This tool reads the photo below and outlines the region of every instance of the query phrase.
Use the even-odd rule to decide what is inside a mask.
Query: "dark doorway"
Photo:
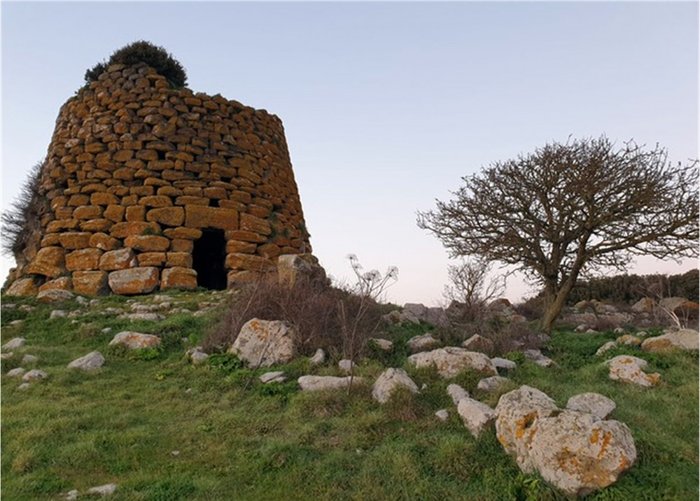
[[[203,230],[202,237],[194,242],[193,253],[193,267],[197,273],[197,282],[199,286],[209,289],[220,290],[226,289],[227,281],[227,277],[225,268],[226,248],[226,243],[223,230]]]

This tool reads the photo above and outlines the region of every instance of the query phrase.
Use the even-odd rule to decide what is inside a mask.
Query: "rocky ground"
[[[396,323],[377,334],[365,359],[352,361],[320,351],[302,356],[295,351],[295,332],[280,322],[252,321],[245,325],[235,344],[220,353],[205,353],[199,346],[224,309],[228,293],[171,293],[137,298],[111,297],[91,300],[55,291],[38,299],[2,298],[2,459],[3,499],[72,499],[102,496],[118,499],[559,499],[583,495],[591,499],[696,499],[698,484],[698,381],[697,332],[628,329],[600,332],[558,331],[541,350],[514,351],[495,357],[489,340],[466,333],[462,345],[444,346],[430,324],[413,318],[424,314],[439,325],[441,314],[414,306],[392,315]]]

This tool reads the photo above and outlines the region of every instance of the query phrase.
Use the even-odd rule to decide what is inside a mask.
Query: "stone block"
[[[123,221],[126,209],[124,206],[118,205],[112,204],[114,205],[110,205],[105,209],[103,214],[105,218],[116,223],[122,222]]]
[[[185,226],[192,228],[212,228],[226,230],[234,230],[238,229],[238,212],[232,209],[217,208],[194,205],[187,205],[185,208]]]
[[[131,235],[126,238],[124,243],[126,247],[130,247],[141,252],[158,252],[167,250],[170,245],[169,239],[165,237],[153,235]]]
[[[65,273],[65,252],[63,248],[59,247],[46,247],[39,250],[29,265],[27,266],[26,273],[31,274],[43,275],[52,278],[57,277]]]
[[[188,252],[167,252],[166,267],[177,267],[192,268],[192,255]]]
[[[65,258],[66,269],[70,271],[76,271],[97,270],[99,266],[100,258],[103,254],[102,250],[95,248],[88,248],[71,252],[66,255]]]
[[[70,277],[64,276],[49,281],[45,283],[39,287],[38,291],[41,292],[49,290],[71,290],[72,286],[72,281]]]
[[[137,262],[132,249],[128,248],[120,249],[106,252],[101,256],[99,264],[99,270],[108,271],[120,270],[135,267]]]
[[[165,263],[166,259],[166,252],[145,252],[137,255],[138,266],[156,266],[160,267]]]
[[[150,209],[146,215],[146,220],[169,226],[181,226],[185,219],[185,213],[183,207],[165,207],[161,208]]]
[[[110,236],[105,233],[99,232],[101,233],[95,233],[90,237],[89,244],[90,247],[100,249],[106,251],[117,249],[120,245],[118,240]]]
[[[170,250],[173,252],[184,252],[191,253],[193,249],[193,241],[185,239],[171,239],[171,245]]]
[[[159,283],[159,272],[157,267],[137,267],[110,272],[108,276],[108,283],[110,288],[114,293],[126,295],[145,294],[150,293],[158,287]]]
[[[233,240],[229,240],[226,244],[226,253],[233,253],[254,254],[257,248],[257,244],[249,242],[245,242]]]
[[[174,288],[190,290],[197,288],[197,272],[189,267],[178,267],[167,268],[162,271],[161,290]]]
[[[120,239],[135,235],[146,235],[151,234],[151,235],[160,233],[160,227],[157,223],[151,222],[124,222],[113,225],[110,231],[111,236]]]
[[[105,295],[108,291],[108,285],[107,281],[108,275],[106,271],[77,271],[73,273],[72,281],[73,283],[73,289],[76,293],[84,295],[92,296]]]
[[[65,249],[83,249],[89,247],[89,240],[92,234],[88,232],[67,232],[59,235],[59,241]]]
[[[75,207],[75,209],[73,212],[73,218],[81,220],[92,219],[98,218],[102,215],[102,211],[101,207],[97,206],[87,205]]]
[[[247,254],[233,253],[226,256],[226,268],[233,270],[239,270],[259,272],[267,271],[275,266],[272,262],[260,256]]]
[[[240,216],[240,230],[248,231],[262,235],[269,235],[273,232],[270,224],[267,220],[248,214],[242,213]]]

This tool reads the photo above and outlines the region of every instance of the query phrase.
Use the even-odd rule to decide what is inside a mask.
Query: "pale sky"
[[[550,142],[605,134],[613,140],[665,146],[674,162],[698,157],[698,2],[478,3],[18,3],[4,1],[0,6],[2,35],[2,210],[15,198],[29,168],[45,156],[59,108],[83,83],[84,71],[129,42],[144,38],[169,50],[186,67],[190,89],[224,96],[273,113],[282,118],[314,252],[331,276],[349,278],[351,271],[345,255],[355,253],[366,268],[399,267],[399,280],[388,292],[389,301],[441,303],[449,261],[440,241],[415,226],[416,211],[434,208],[434,199],[445,199],[462,184],[460,178],[494,161],[509,159]],[[696,260],[678,264],[644,260],[630,271],[678,273],[697,266]],[[511,280],[506,295],[515,301],[528,291],[518,278]],[[0,262],[3,279],[14,262],[5,256]]]

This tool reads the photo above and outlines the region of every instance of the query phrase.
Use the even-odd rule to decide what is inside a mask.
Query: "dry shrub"
[[[244,324],[254,318],[265,320],[282,320],[295,327],[299,334],[299,349],[302,355],[311,355],[318,348],[322,348],[333,356],[342,355],[350,358],[353,354],[347,352],[347,341],[343,337],[343,332],[347,332],[347,323],[357,327],[358,341],[356,350],[362,350],[366,344],[366,339],[372,335],[380,321],[381,309],[377,303],[372,301],[368,309],[366,298],[364,303],[365,313],[358,319],[358,312],[362,302],[361,298],[344,290],[301,276],[292,287],[281,284],[274,280],[261,279],[240,289],[233,295],[223,319],[207,337],[204,342],[204,348],[208,351],[220,350],[234,342]]]
[[[504,320],[494,317],[479,321],[455,325],[448,328],[438,329],[437,336],[448,346],[459,346],[463,341],[476,334],[493,341],[494,345],[494,355],[500,355],[511,351],[525,349],[539,349],[545,340],[544,336],[531,328],[530,323]]]

